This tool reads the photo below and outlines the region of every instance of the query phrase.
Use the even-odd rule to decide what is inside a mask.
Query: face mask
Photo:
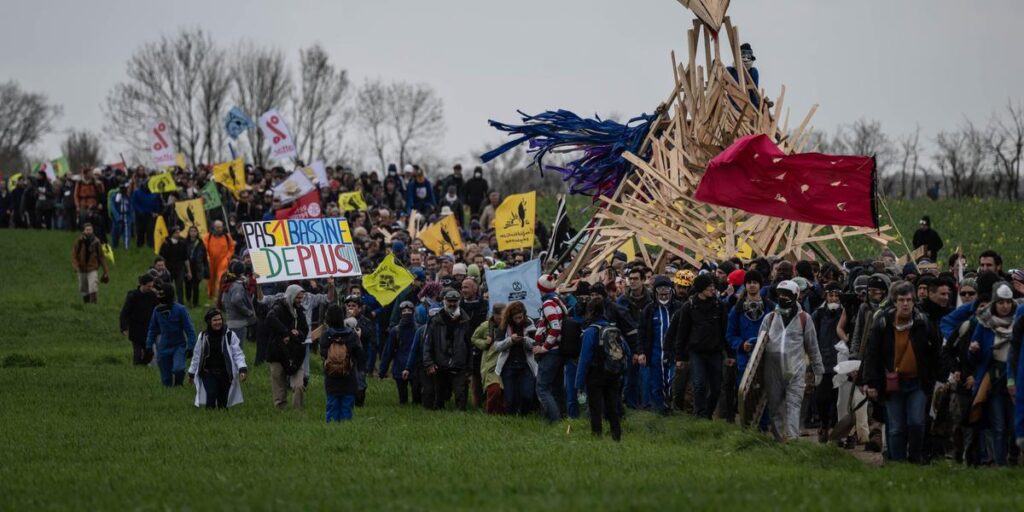
[[[827,309],[831,311],[835,311],[839,309],[841,305],[838,303],[828,303],[827,305]]]
[[[446,304],[445,309],[449,314],[451,317],[456,318],[458,317],[460,313],[460,309],[457,305],[453,307],[447,305]]]
[[[782,309],[788,309],[792,307],[794,303],[794,299],[787,297],[781,297],[781,295],[778,299],[778,306]]]
[[[756,301],[744,301],[743,306],[745,315],[748,319],[753,321],[756,320],[762,316],[764,309],[764,305],[762,301],[758,300]]]
[[[660,299],[659,297],[658,302],[662,305],[667,305],[670,301],[670,299]]]

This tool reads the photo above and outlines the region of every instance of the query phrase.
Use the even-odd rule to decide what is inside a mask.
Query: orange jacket
[[[211,266],[225,267],[234,253],[235,247],[235,242],[228,234],[220,235],[209,233],[205,236],[204,241]]]

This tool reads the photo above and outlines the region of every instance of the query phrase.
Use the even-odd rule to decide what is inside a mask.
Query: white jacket
[[[765,351],[769,353],[781,354],[782,369],[783,375],[789,376],[803,373],[806,368],[806,359],[810,359],[814,375],[819,376],[824,375],[824,368],[818,345],[814,324],[809,314],[798,308],[797,314],[791,319],[788,325],[783,325],[782,315],[776,310],[767,315],[760,328],[760,332],[765,332]]]
[[[225,327],[222,339],[222,351],[230,357],[232,381],[228,396],[227,406],[230,407],[243,402],[239,376],[239,370],[247,368],[244,354],[240,347],[240,342],[235,333]],[[191,376],[195,376],[196,396],[194,403],[196,407],[204,407],[207,401],[206,394],[201,378],[197,374],[202,360],[209,344],[207,332],[203,331],[199,335],[188,372]]]
[[[498,352],[498,356],[495,371],[500,376],[503,368],[509,356],[509,350],[513,344],[511,327],[506,328],[506,338],[496,341],[493,346],[493,350]],[[533,352],[534,340],[527,334],[522,346],[525,353],[527,365],[535,377],[537,375],[538,367]],[[528,320],[530,326],[533,322]]]

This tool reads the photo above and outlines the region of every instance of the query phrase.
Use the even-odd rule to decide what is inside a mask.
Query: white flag
[[[285,181],[273,188],[274,198],[280,200],[284,205],[292,202],[311,191],[315,188],[311,181],[308,179],[303,171],[300,169],[293,172]]]
[[[177,165],[175,150],[170,142],[170,133],[169,126],[163,121],[157,121],[152,127],[150,131],[149,137],[151,141],[151,148],[153,159],[158,169],[162,169],[168,167]]]
[[[325,165],[322,161],[316,161],[302,169],[304,173],[311,181],[316,179],[316,184],[322,187],[327,187],[329,183]]]
[[[283,116],[279,113],[277,109],[271,109],[262,115],[259,119],[259,124],[263,134],[272,144],[271,158],[279,160],[293,159],[297,157],[296,145],[289,129],[287,126]]]
[[[49,162],[42,162],[39,167],[39,171],[44,172],[47,177],[47,179],[51,182],[55,181],[57,177],[54,170],[53,165]]]

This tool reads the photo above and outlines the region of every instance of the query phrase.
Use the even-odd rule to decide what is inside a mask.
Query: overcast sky
[[[103,125],[102,102],[113,85],[124,78],[124,63],[139,45],[184,26],[201,26],[225,47],[243,38],[282,47],[294,68],[300,48],[319,41],[358,84],[370,76],[432,84],[444,100],[448,129],[438,154],[467,161],[465,155],[501,137],[485,123],[490,118],[514,122],[516,108],[529,112],[566,107],[582,115],[615,113],[623,117],[651,111],[669,94],[672,83],[669,50],[685,55],[685,32],[693,16],[675,0],[461,0],[403,1],[392,0],[276,1],[179,0],[158,2],[135,0],[5,0],[0,25],[0,81],[15,79],[26,89],[43,92],[65,108],[57,129],[82,128],[100,131]],[[1009,100],[1023,98],[1024,68],[1018,54],[1024,46],[1024,0],[899,0],[734,0],[729,12],[743,39],[753,44],[763,85],[773,97],[783,82],[787,87],[787,103],[799,117],[814,103],[821,105],[813,123],[826,131],[861,117],[879,119],[889,134],[909,132],[919,123],[927,135],[957,125],[965,116],[982,122]],[[48,138],[39,150],[57,156],[60,134]],[[111,140],[107,152],[108,161],[118,145]]]

